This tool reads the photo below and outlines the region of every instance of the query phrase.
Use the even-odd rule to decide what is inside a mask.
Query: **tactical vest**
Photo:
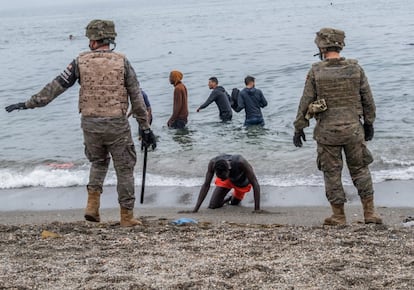
[[[317,99],[326,99],[327,110],[316,115],[317,122],[315,129],[314,134],[315,139],[321,143],[334,145],[339,144],[344,144],[349,142],[350,137],[359,135],[361,127],[360,118],[363,114],[360,92],[361,74],[360,68],[356,60],[348,60],[342,58],[327,60],[314,64],[312,68],[314,75],[317,95]]]
[[[80,77],[79,110],[82,116],[93,117],[120,117],[126,114],[128,107],[128,94],[124,84],[125,74],[124,55],[113,52],[86,52],[79,55],[78,60],[78,64]]]

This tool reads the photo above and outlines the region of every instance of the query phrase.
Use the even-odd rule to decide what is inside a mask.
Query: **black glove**
[[[155,136],[152,131],[151,129],[145,129],[147,130],[143,130],[142,135],[142,148],[152,146],[153,151],[155,149],[157,145],[156,144],[156,140]]]
[[[296,147],[302,147],[303,144],[301,139],[303,139],[303,141],[306,141],[306,137],[304,132],[302,128],[301,130],[294,133],[293,142]]]
[[[372,124],[365,123],[363,124],[365,136],[365,141],[369,141],[373,139],[374,133],[374,128]]]
[[[27,108],[24,102],[20,102],[22,103],[18,103],[10,105],[6,107],[5,108],[6,111],[10,113],[11,112],[15,110],[26,109],[27,109]]]

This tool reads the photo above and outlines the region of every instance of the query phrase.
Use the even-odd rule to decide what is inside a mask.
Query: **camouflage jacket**
[[[36,94],[31,97],[25,104],[27,108],[33,108],[46,106],[48,104],[78,81],[81,86],[78,62],[78,58],[76,58],[67,66],[65,70],[52,81],[45,86]],[[146,108],[136,75],[134,70],[127,58],[125,58],[125,87],[127,91],[132,108],[133,115],[137,120],[141,128],[145,130],[150,127],[147,120],[147,115]],[[126,117],[121,119],[126,120]],[[109,50],[108,53],[112,53]]]
[[[347,60],[343,58],[337,59],[329,59],[313,64],[308,73],[302,97],[300,101],[294,125],[296,132],[309,126],[309,120],[305,117],[309,106],[313,102],[322,99],[326,100],[327,110],[315,115],[317,122],[314,132],[314,139],[322,144],[333,145],[345,144],[357,140],[363,140],[363,129],[361,123],[361,117],[365,123],[373,124],[375,120],[376,108],[368,81],[363,70],[356,60]]]

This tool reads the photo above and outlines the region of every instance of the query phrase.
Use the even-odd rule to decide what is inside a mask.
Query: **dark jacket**
[[[240,93],[238,99],[238,106],[235,111],[239,112],[243,109],[245,109],[246,116],[246,120],[253,119],[263,119],[263,114],[262,116],[261,108],[267,106],[267,101],[264,96],[261,90],[257,89],[253,87],[254,88],[244,88]]]
[[[214,88],[207,100],[199,107],[199,109],[203,109],[210,105],[213,102],[215,102],[219,110],[219,113],[220,119],[224,121],[233,119],[232,118],[232,112],[229,97],[225,90],[222,86],[216,86],[218,87]]]

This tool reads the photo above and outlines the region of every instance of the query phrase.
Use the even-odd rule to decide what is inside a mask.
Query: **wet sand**
[[[346,205],[347,225],[339,227],[321,226],[323,219],[330,214],[330,208],[326,206],[270,206],[264,201],[265,214],[253,214],[250,203],[240,207],[229,206],[215,210],[207,209],[207,200],[199,213],[178,213],[191,209],[191,205],[183,200],[183,206],[161,207],[153,204],[137,205],[136,214],[143,222],[143,227],[119,228],[119,210],[114,207],[101,210],[102,223],[83,222],[83,209],[21,210],[0,211],[0,289],[414,289],[414,227],[402,222],[409,216],[414,216],[414,207],[378,206],[378,211],[384,220],[384,225],[366,225],[362,223],[362,209],[357,200],[351,198],[350,203]],[[197,224],[174,225],[172,221],[183,217],[195,219]],[[394,186],[395,192],[404,192],[407,188]]]
[[[189,208],[158,208],[152,207],[135,209],[135,216],[141,218],[152,220],[166,220],[171,221],[182,218],[190,218],[200,222],[206,222],[214,224],[228,223],[255,224],[271,224],[301,226],[320,226],[324,219],[331,214],[331,209],[327,207],[266,207],[264,214],[254,214],[251,207],[228,206],[215,210],[204,208],[197,213],[182,213],[183,211],[187,212]],[[13,226],[43,224],[54,222],[79,222],[83,221],[83,209],[72,209],[69,210],[27,211],[18,211],[0,212],[0,224]],[[404,207],[378,207],[378,211],[388,226],[403,227],[403,220],[409,216],[414,216],[414,208]],[[362,223],[363,218],[362,206],[350,205],[345,208],[347,219],[347,223],[350,225]],[[119,208],[113,208],[111,209],[102,209],[100,212],[102,222],[113,224],[119,222]]]
[[[84,187],[47,188],[39,187],[30,187],[26,188],[0,190],[0,213],[14,210],[33,211],[54,210],[81,209],[85,206],[87,194]],[[297,206],[310,207],[318,206],[325,207],[329,206],[324,193],[324,186],[295,186],[289,187],[267,186],[261,186],[261,204],[263,208],[280,207],[293,207]],[[196,201],[200,187],[169,186],[146,186],[144,204],[139,204],[140,186],[136,186],[136,206],[138,210],[149,208],[181,208],[192,209]],[[405,181],[388,181],[375,184],[375,204],[381,207],[414,207],[414,179]],[[101,208],[118,208],[116,189],[113,185],[105,187],[101,199]],[[347,195],[348,205],[360,205],[359,198],[354,187],[349,185],[344,187]],[[247,207],[253,207],[253,193],[248,193],[242,204]],[[212,190],[210,192],[201,208],[207,208]]]

